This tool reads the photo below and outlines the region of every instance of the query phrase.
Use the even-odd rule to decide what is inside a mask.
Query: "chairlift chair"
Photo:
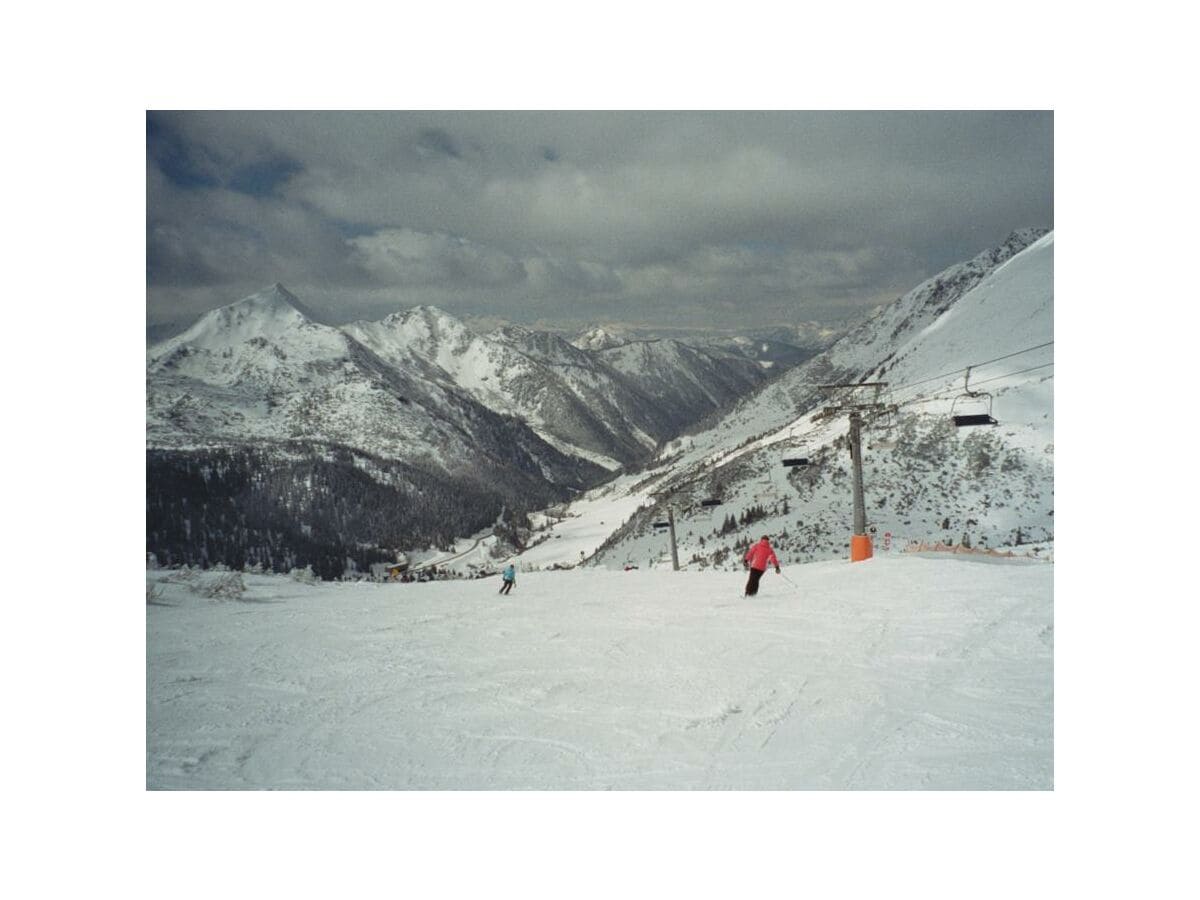
[[[756,482],[755,500],[764,500],[777,501],[780,495],[779,488],[772,477],[769,469],[763,471],[763,477]]]
[[[964,385],[964,393],[955,398],[952,403],[951,416],[956,427],[988,425],[993,426],[1000,424],[991,414],[993,399],[989,392],[973,391],[969,388],[969,378],[972,367],[967,367]],[[967,400],[969,405],[977,407],[975,411],[966,413],[955,413],[957,403],[963,400]],[[982,411],[981,402],[986,399],[987,406],[986,413]]]
[[[870,422],[870,431],[875,433],[868,438],[867,448],[873,450],[891,450],[899,445],[899,436],[895,433],[898,426],[898,406],[894,403],[888,403]]]

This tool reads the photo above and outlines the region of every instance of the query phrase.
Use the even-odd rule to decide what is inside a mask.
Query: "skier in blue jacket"
[[[502,594],[508,594],[514,586],[516,573],[514,566],[510,563],[504,570],[502,574],[502,585],[499,591]]]

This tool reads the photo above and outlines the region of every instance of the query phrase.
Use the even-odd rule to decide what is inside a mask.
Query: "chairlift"
[[[898,446],[899,441],[894,437],[884,437],[871,440],[867,445],[869,450],[890,450]]]
[[[764,469],[762,478],[757,480],[755,490],[754,499],[760,501],[765,500],[770,502],[774,502],[780,500],[780,489],[773,478],[769,469]]]
[[[659,529],[668,528],[670,523],[667,521],[663,521],[659,522],[654,522],[653,525],[654,528]]]
[[[799,458],[786,458],[782,460],[782,466],[787,467],[807,466],[811,463],[808,457],[801,457]]]
[[[719,499],[713,498],[701,500],[700,507],[713,507],[721,505],[723,501]]]
[[[955,427],[987,425],[994,426],[999,424],[997,420],[991,416],[993,399],[989,392],[973,391],[969,388],[969,378],[972,367],[967,367],[964,383],[964,393],[960,395],[952,402],[951,414]],[[958,401],[967,400],[969,405],[977,407],[974,412],[954,414]],[[987,408],[983,413],[981,403],[986,398]]]
[[[868,438],[867,448],[873,450],[891,450],[899,445],[899,437],[896,432],[898,425],[898,406],[893,403],[889,403],[869,422],[870,430],[875,435]]]

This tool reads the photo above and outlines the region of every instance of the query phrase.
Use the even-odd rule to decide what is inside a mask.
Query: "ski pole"
[[[798,588],[799,586],[789,578],[781,572],[780,573],[781,577],[790,584],[794,587]]]

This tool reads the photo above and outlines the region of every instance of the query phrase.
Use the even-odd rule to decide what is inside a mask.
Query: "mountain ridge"
[[[646,460],[676,424],[634,378],[554,335],[514,327],[483,337],[438,307],[425,306],[394,312],[379,322],[359,322],[340,327],[323,324],[286,288],[277,283],[203,315],[184,332],[147,348],[147,440],[151,535],[170,535],[147,550],[176,561],[208,560],[209,546],[240,547],[256,559],[295,561],[310,532],[277,538],[288,518],[268,500],[255,501],[258,522],[235,526],[237,504],[222,491],[260,491],[253,467],[278,473],[287,508],[334,518],[345,526],[324,538],[323,572],[335,573],[338,555],[364,565],[384,550],[377,534],[388,533],[388,546],[444,543],[453,535],[423,512],[429,497],[444,496],[475,511],[446,515],[446,522],[475,530],[486,521],[566,499],[629,464]],[[227,473],[212,482],[208,503],[224,510],[217,538],[198,524],[179,529],[177,520],[194,521],[178,503],[196,492],[195,479],[215,470]],[[336,515],[304,486],[306,464],[357,497],[367,519]],[[681,398],[692,418],[714,409],[719,397]],[[701,378],[721,382],[729,363],[714,358]],[[409,498],[387,511],[377,508],[384,495]],[[381,486],[377,497],[360,481],[363,474]],[[310,464],[297,457],[296,447],[308,447]],[[747,385],[766,377],[756,371],[743,379]],[[229,538],[229,530],[245,534],[241,544]]]

